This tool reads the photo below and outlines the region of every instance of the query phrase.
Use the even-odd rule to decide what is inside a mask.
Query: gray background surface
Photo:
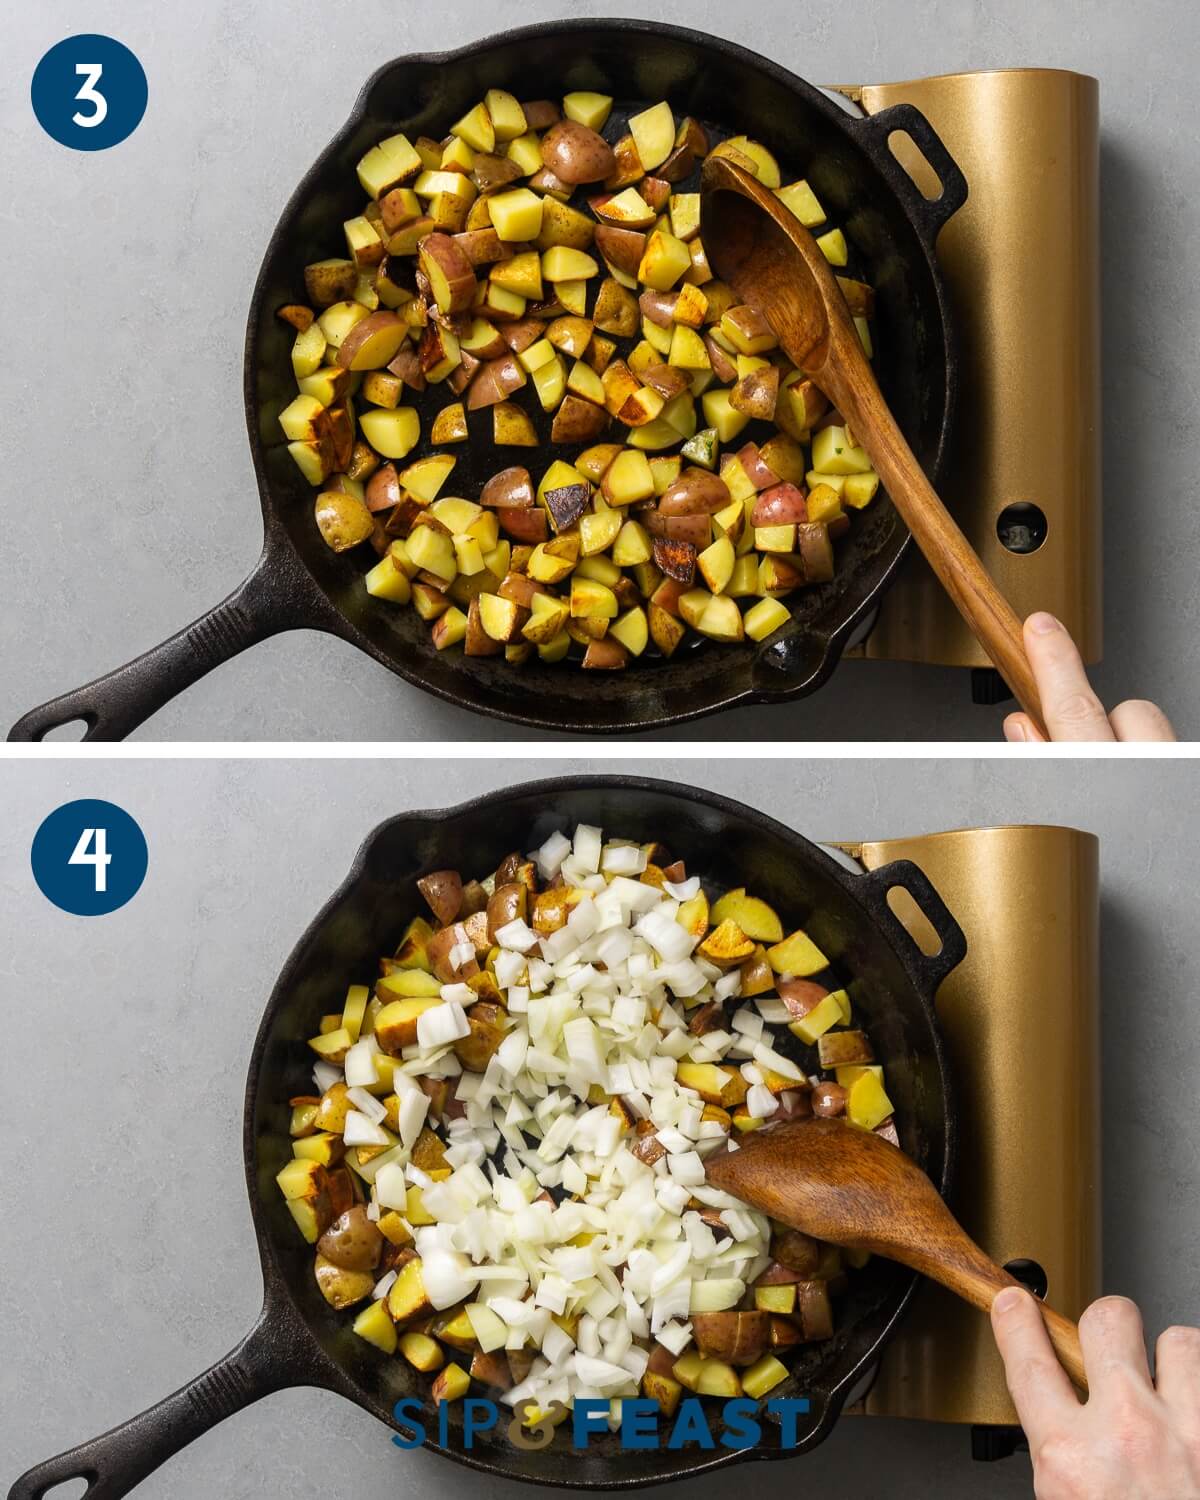
[[[245,1065],[260,1013],[284,958],[376,822],[405,808],[440,806],[530,776],[528,762],[281,762],[27,763],[12,767],[0,787],[0,887],[10,934],[0,976],[4,1024],[4,1148],[0,1159],[0,1348],[0,1493],[28,1465],[115,1424],[194,1376],[238,1341],[258,1312],[258,1265],[244,1193],[239,1139]],[[1200,1064],[1200,939],[1194,897],[1200,866],[1194,843],[1179,836],[1181,810],[1196,803],[1197,770],[1186,763],[1093,763],[1085,781],[1074,764],[731,762],[629,762],[625,769],[711,787],[766,810],[816,839],[896,836],[984,822],[1055,821],[1094,831],[1102,837],[1105,1288],[1137,1297],[1152,1335],[1171,1321],[1200,1322],[1200,1116],[1193,1105]],[[324,1392],[300,1391],[268,1398],[174,1458],[137,1492],[148,1500],[419,1496],[443,1500],[468,1491],[513,1500],[523,1492],[419,1453],[399,1455],[375,1420]],[[805,1462],[738,1472],[765,1500],[818,1492],[874,1500],[1027,1496],[1028,1459],[974,1466],[964,1429],[875,1419],[845,1423]],[[39,821],[61,801],[93,795],[118,801],[142,823],[152,856],[148,878],[131,904],[107,919],[77,920],[48,905],[30,880],[27,850]],[[697,1500],[718,1500],[731,1481],[718,1477],[688,1487]]]
[[[307,0],[246,5],[230,0],[166,6],[151,0],[60,0],[53,6],[8,4],[0,29],[0,138],[7,175],[0,252],[8,271],[0,403],[9,540],[0,569],[0,621],[9,649],[0,668],[0,720],[6,726],[27,709],[131,658],[214,604],[245,576],[259,549],[260,525],[240,398],[242,333],[250,290],[269,234],[292,187],[345,117],[362,81],[384,59],[407,51],[455,46],[505,26],[566,14],[644,13],[639,6],[532,0],[516,9],[452,0],[426,5],[360,0],[348,11]],[[1197,549],[1194,289],[1200,268],[1200,156],[1193,99],[1197,11],[1188,0],[1061,0],[843,0],[835,7],[762,0],[751,6],[662,0],[651,15],[733,37],[815,80],[890,79],[987,66],[1052,65],[1093,73],[1102,79],[1107,543],[1107,659],[1096,680],[1108,703],[1135,695],[1161,700],[1186,738],[1200,734],[1195,655]],[[424,696],[345,644],[317,634],[291,634],[258,647],[189,691],[139,731],[152,739],[457,740],[527,737]],[[850,663],[815,700],[785,708],[754,709],[677,730],[675,738],[972,739],[996,736],[1002,711],[972,708],[964,675],[944,669]],[[29,110],[27,79],[47,46],[78,30],[110,31],[136,50],[150,77],[150,110],[133,138],[108,153],[71,153],[44,136]]]

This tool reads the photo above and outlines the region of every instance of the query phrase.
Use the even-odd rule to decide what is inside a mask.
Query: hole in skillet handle
[[[898,104],[862,118],[856,127],[862,135],[865,148],[906,199],[931,249],[942,227],[967,200],[969,189],[964,174],[925,116],[912,104]]]
[[[890,928],[896,936],[901,957],[920,982],[931,1002],[942,982],[967,954],[967,941],[962,929],[920,867],[908,860],[897,860],[862,877],[869,884],[872,907],[883,925]]]

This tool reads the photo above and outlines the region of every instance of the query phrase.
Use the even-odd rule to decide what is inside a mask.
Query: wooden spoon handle
[[[1020,620],[984,568],[973,548],[933,489],[892,416],[858,343],[857,334],[852,330],[853,343],[842,341],[843,372],[830,381],[837,406],[849,422],[856,440],[866,449],[892,500],[937,577],[1025,710],[1041,733],[1046,734],[1038,689],[1025,653]]]
[[[961,1240],[956,1236],[952,1242],[943,1241],[935,1250],[911,1257],[909,1261],[924,1273],[984,1312],[989,1312],[996,1295],[1007,1287],[1021,1284],[989,1257],[961,1230]],[[1077,1325],[1040,1301],[1039,1305],[1051,1343],[1060,1362],[1078,1389],[1086,1395],[1088,1387]]]

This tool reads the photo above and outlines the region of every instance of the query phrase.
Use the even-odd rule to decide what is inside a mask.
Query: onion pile
[[[528,1412],[586,1397],[619,1401],[640,1393],[677,1399],[684,1385],[708,1394],[763,1394],[787,1375],[774,1351],[828,1333],[828,1293],[843,1271],[837,1253],[779,1227],[705,1181],[705,1157],[735,1148],[738,1132],[811,1110],[818,1095],[861,1127],[890,1129],[891,1106],[863,1032],[848,1030],[850,999],[811,978],[828,960],[801,930],[786,936],[772,908],[738,890],[711,905],[698,880],[656,847],[603,839],[600,829],[579,825],[571,840],[556,831],[528,859],[512,855],[489,880],[464,887],[456,872],[440,872],[419,882],[442,928],[417,920],[374,989],[352,985],[343,1013],[327,1017],[313,1045],[318,1096],[292,1100],[296,1156],[279,1179],[300,1229],[318,1246],[316,1278],[334,1307],[367,1302],[354,1327],[366,1339],[432,1373],[437,1399],[461,1396],[476,1377]],[[836,1059],[837,1083],[807,1069],[773,1046],[779,1023]],[[472,1354],[470,1374],[444,1360],[443,1345]]]

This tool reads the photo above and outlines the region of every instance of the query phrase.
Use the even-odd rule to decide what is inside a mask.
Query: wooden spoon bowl
[[[702,168],[702,236],[711,265],[744,302],[758,309],[769,323],[787,357],[817,385],[841,413],[870,458],[898,512],[963,617],[1037,727],[1045,733],[1039,695],[1024,649],[1021,623],[930,484],[883,398],[838,283],[820,247],[791,211],[753,176],[727,158],[709,155]]]
[[[711,1154],[704,1163],[709,1183],[783,1223],[832,1244],[883,1256],[914,1269],[986,1312],[1001,1289],[1020,1284],[981,1250],[956,1220],[926,1174],[903,1152],[881,1137],[835,1118],[812,1117],[768,1127],[747,1136],[737,1150]],[[1074,1383],[1086,1393],[1087,1387],[1077,1325],[1043,1304],[1041,1309],[1052,1344]]]

